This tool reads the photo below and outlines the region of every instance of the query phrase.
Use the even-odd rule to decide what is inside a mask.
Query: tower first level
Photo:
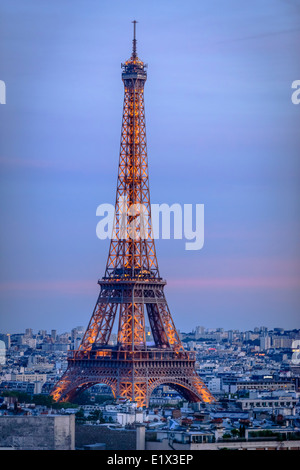
[[[102,383],[110,386],[115,398],[125,398],[137,402],[138,407],[148,407],[151,395],[155,388],[161,385],[167,385],[179,392],[182,397],[191,402],[200,402],[209,403],[213,400],[210,393],[195,371],[195,354],[186,351],[176,352],[160,350],[136,351],[124,351],[109,349],[99,349],[101,350],[87,352],[71,351],[68,358],[68,370],[57,385],[52,397],[57,401],[71,401],[78,394],[95,384]]]

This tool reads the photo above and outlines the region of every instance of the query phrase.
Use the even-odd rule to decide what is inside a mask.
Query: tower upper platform
[[[137,55],[136,46],[137,41],[136,38],[136,21],[133,21],[134,27],[133,47],[132,52],[130,59],[125,62],[121,64],[123,71],[122,76],[122,80],[129,80],[133,79],[134,80],[138,79],[141,80],[146,81],[147,77],[147,71],[146,73],[147,66],[144,62],[139,59]]]

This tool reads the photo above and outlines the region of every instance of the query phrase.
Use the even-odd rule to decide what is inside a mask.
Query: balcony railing
[[[74,350],[68,351],[68,360],[88,360],[92,359],[97,360],[103,360],[132,361],[130,360],[139,361],[153,361],[157,360],[172,361],[176,360],[183,361],[195,361],[195,353],[184,351],[177,351],[153,350],[144,351],[135,350],[133,351],[127,350],[101,349],[87,351],[81,350]]]

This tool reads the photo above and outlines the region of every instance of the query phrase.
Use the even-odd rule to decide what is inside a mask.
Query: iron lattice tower
[[[98,281],[100,293],[88,326],[78,350],[70,351],[67,370],[50,393],[56,401],[70,401],[77,394],[95,384],[102,383],[110,386],[115,397],[123,397],[137,402],[138,406],[148,406],[151,393],[158,386],[163,384],[170,385],[189,401],[194,402],[202,401],[208,403],[215,400],[195,371],[195,354],[184,350],[170,313],[164,293],[165,281],[160,277],[152,232],[145,121],[144,98],[144,86],[147,78],[146,65],[138,58],[136,48],[135,20],[132,56],[122,66],[122,80],[124,84],[124,101],[114,225],[104,278]],[[154,346],[147,345],[145,317],[146,311],[151,329]],[[113,325],[118,315],[117,346],[111,346],[110,341]]]

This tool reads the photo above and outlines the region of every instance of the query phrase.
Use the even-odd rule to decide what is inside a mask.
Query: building
[[[266,335],[262,335],[260,338],[260,347],[261,351],[264,351],[270,349],[271,345],[271,340],[270,336]]]
[[[42,415],[40,416],[0,416],[0,447],[11,448],[15,450],[75,450],[75,415]]]
[[[11,338],[10,334],[0,334],[0,341],[3,341],[7,350],[9,348],[11,347]]]
[[[166,431],[162,432],[157,432],[154,438],[153,433],[147,437],[147,433],[146,431],[145,450],[191,451],[202,450],[221,450],[225,449],[230,450],[300,450],[300,439],[290,440],[283,440],[276,435],[263,438],[250,438],[247,434],[247,438],[230,440],[222,439],[216,439],[212,432],[179,432]]]
[[[38,373],[22,373],[18,374],[12,373],[11,375],[11,379],[12,381],[25,382],[33,382],[33,383],[38,381],[43,383],[47,381],[47,374],[43,373],[42,374]]]
[[[0,384],[0,392],[7,391],[12,391],[24,393],[31,395],[35,394],[35,384],[30,382],[20,381],[13,381],[9,380],[11,381],[2,381]]]
[[[292,395],[284,394],[283,392],[278,394],[273,393],[260,395],[260,396],[254,392],[253,394],[250,394],[249,398],[242,398],[237,401],[243,411],[247,411],[251,410],[257,413],[266,412],[272,415],[295,415],[296,407],[299,399]]]
[[[145,416],[143,410],[136,408],[136,404],[127,404],[115,406],[107,405],[103,411],[103,417],[105,421],[110,421],[118,423],[122,426],[129,425],[135,423],[143,423]]]
[[[270,379],[271,380],[263,380],[243,381],[237,382],[236,387],[237,385],[237,391],[244,390],[252,390],[263,391],[270,390],[268,391],[278,390],[282,390],[295,391],[295,383],[291,381],[274,380]]]

